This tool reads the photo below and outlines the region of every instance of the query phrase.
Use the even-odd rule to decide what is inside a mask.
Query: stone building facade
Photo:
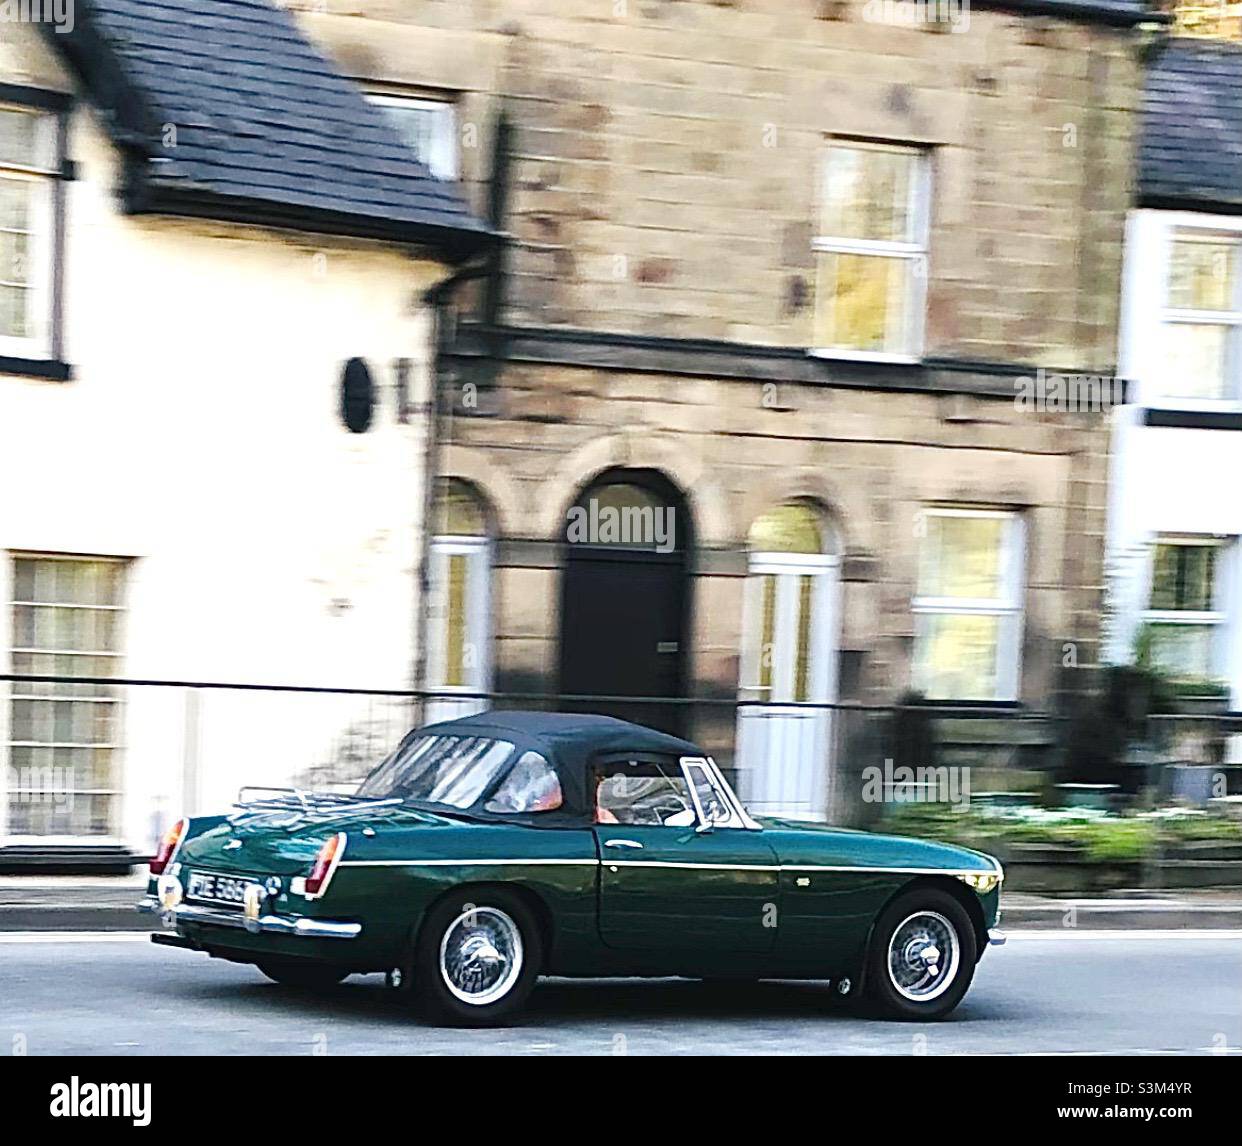
[[[292,6],[343,70],[395,104],[407,99],[424,136],[449,149],[478,210],[504,204],[498,224],[512,239],[502,270],[463,290],[443,355],[438,473],[449,480],[440,517],[441,579],[433,589],[444,643],[427,683],[453,690],[694,697],[697,705],[618,708],[697,736],[736,769],[752,803],[814,816],[833,813],[842,736],[810,703],[891,704],[911,688],[937,700],[1052,708],[1069,668],[1095,664],[1099,641],[1108,426],[1099,408],[1114,399],[1119,277],[1141,67],[1141,4],[1040,2],[944,7],[824,0],[335,0]],[[612,538],[566,539],[566,513],[592,503],[625,510],[675,508],[681,523],[680,558]],[[510,126],[506,147],[494,146],[502,115]],[[735,727],[734,699],[749,702]]]

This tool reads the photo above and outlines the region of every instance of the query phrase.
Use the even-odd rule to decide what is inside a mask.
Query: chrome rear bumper
[[[137,905],[137,911],[159,915],[170,925],[177,925],[183,922],[223,927],[246,931],[253,934],[271,933],[314,938],[353,939],[360,934],[362,928],[360,923],[304,918],[291,918],[269,914],[253,919],[246,918],[243,913],[204,906],[182,903],[173,908],[165,909],[154,896],[146,896]]]

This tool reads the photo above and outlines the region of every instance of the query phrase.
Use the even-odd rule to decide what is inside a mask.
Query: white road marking
[[[1087,1057],[1122,1056],[1174,1056],[1181,1057],[1195,1053],[1194,1049],[1144,1048],[1129,1048],[1117,1049],[1110,1048],[1099,1050],[1011,1051],[985,1052],[996,1056],[1015,1057]],[[962,1052],[969,1055],[975,1052]]]
[[[1038,940],[1044,941],[1062,939],[1087,940],[1134,940],[1203,939],[1242,940],[1242,929],[1189,929],[1134,929],[1032,928],[1012,929],[1006,928],[1001,924],[1010,943]]]

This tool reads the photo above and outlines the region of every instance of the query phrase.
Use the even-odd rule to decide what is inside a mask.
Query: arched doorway
[[[751,703],[739,709],[737,765],[740,794],[754,813],[823,820],[830,805],[832,710],[805,706],[830,703],[836,696],[839,558],[834,537],[816,507],[796,500],[773,508],[755,521],[749,535],[749,556],[739,688],[740,699]]]
[[[657,470],[613,469],[598,475],[568,510],[562,538],[565,553],[561,592],[559,681],[561,694],[606,697],[680,697],[685,695],[687,618],[689,613],[688,555],[693,545],[691,521],[681,492]],[[687,724],[682,706],[636,702],[584,700],[562,704],[567,710],[601,712],[680,734]]]
[[[490,533],[486,506],[472,486],[458,479],[443,479],[438,485],[433,509],[430,566],[426,675],[428,690],[438,694],[426,704],[428,723],[470,715],[490,707],[490,701],[475,694],[489,692],[491,685]]]

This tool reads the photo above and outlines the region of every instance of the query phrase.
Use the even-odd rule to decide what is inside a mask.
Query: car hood
[[[993,857],[955,844],[841,828],[829,825],[759,817],[759,822],[783,864],[833,865],[895,869],[992,872],[999,864]]]
[[[447,826],[455,821],[428,812],[396,806],[351,809],[347,806],[338,812],[309,814],[286,810],[266,812],[239,812],[183,844],[177,859],[184,865],[228,872],[290,875],[303,873],[309,869],[324,842],[337,832],[360,833],[366,828],[376,837],[413,828]]]

